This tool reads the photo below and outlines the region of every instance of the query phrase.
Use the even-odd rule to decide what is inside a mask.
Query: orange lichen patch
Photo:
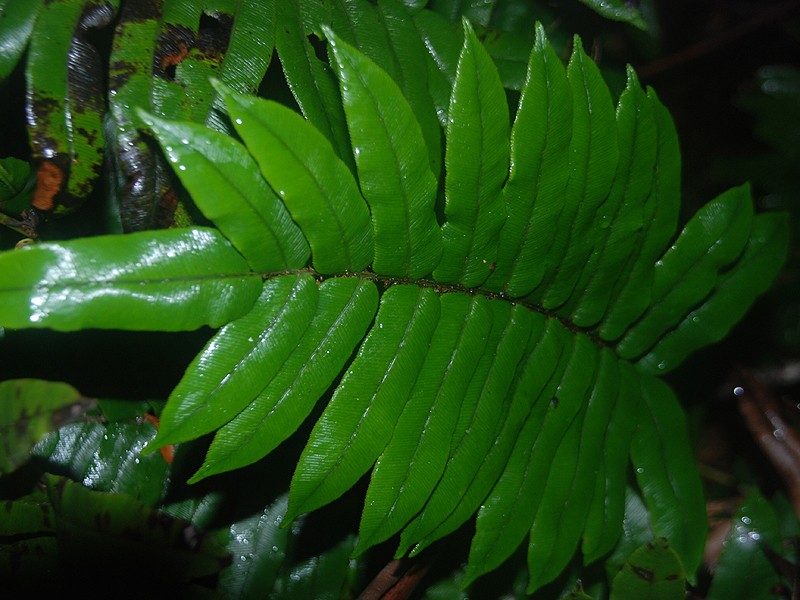
[[[163,71],[169,66],[175,66],[177,65],[188,56],[188,49],[185,43],[181,42],[176,43],[177,48],[177,52],[165,52],[160,58],[160,66]]]
[[[44,211],[52,210],[54,206],[54,198],[60,190],[64,180],[64,175],[61,169],[52,162],[46,161],[39,166],[37,174],[37,187],[32,200],[32,204],[34,208]]]

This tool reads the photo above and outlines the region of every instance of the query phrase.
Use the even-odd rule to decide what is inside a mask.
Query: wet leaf
[[[168,480],[168,465],[160,454],[141,456],[141,449],[156,435],[155,427],[149,422],[142,419],[141,422],[104,423],[92,422],[70,424],[50,434],[34,448],[33,455],[45,461],[48,472],[66,475],[88,488],[98,491],[125,493],[150,506],[156,506],[162,500]]]

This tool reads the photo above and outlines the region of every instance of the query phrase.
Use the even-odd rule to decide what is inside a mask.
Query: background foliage
[[[159,412],[158,401],[153,398],[165,398],[183,367],[202,345],[210,332],[202,329],[199,333],[183,334],[177,337],[163,338],[164,343],[160,343],[158,335],[149,334],[140,336],[126,334],[100,335],[92,333],[69,334],[68,341],[61,340],[57,342],[61,352],[84,364],[88,356],[103,357],[102,364],[109,374],[108,381],[96,380],[96,370],[82,369],[69,364],[69,357],[59,366],[46,368],[54,379],[64,379],[75,383],[84,395],[95,397],[129,397],[129,402],[101,401],[101,413],[107,421],[102,423],[80,423],[62,427],[57,434],[48,436],[37,448],[36,455],[48,460],[46,470],[79,481],[95,489],[131,493],[151,506],[163,500],[165,482],[185,479],[199,465],[190,463],[199,459],[188,452],[182,457],[180,453],[168,476],[159,455],[151,454],[139,459],[138,452],[154,433],[152,425],[137,420],[137,416],[146,411]],[[206,484],[207,495],[200,495],[195,487],[190,493],[172,487],[168,493],[180,496],[173,501],[164,502],[165,512],[186,520],[183,525],[173,524],[167,538],[146,538],[148,548],[166,546],[165,555],[148,562],[146,568],[151,569],[153,562],[161,566],[165,581],[184,579],[203,582],[203,577],[216,572],[223,566],[219,544],[227,544],[227,549],[236,553],[244,567],[238,563],[223,569],[218,589],[234,593],[251,584],[256,574],[261,585],[272,585],[276,593],[298,598],[302,585],[311,597],[321,597],[321,586],[329,585],[334,597],[342,589],[358,590],[375,571],[374,565],[369,565],[370,560],[379,564],[382,559],[379,551],[366,559],[354,561],[349,558],[355,540],[343,531],[338,543],[323,542],[319,538],[338,539],[335,531],[330,537],[321,535],[321,520],[315,522],[313,515],[298,523],[290,530],[268,527],[282,515],[284,497],[280,496],[281,483],[276,483],[275,502],[263,510],[252,506],[236,506],[244,501],[238,495],[235,501],[228,492],[234,485],[237,490],[264,469],[260,467],[246,476],[237,478],[233,475],[214,484]],[[88,233],[98,233],[115,227],[114,223],[139,222],[142,218],[134,201],[131,215],[118,220],[112,215],[110,222],[99,217],[97,207],[102,205],[96,201],[92,204],[91,196],[107,196],[92,186],[83,207],[71,217],[43,224],[40,230],[42,237],[54,239]],[[42,348],[51,348],[52,340],[45,332],[18,333],[9,330],[3,343],[14,348],[12,358],[6,362],[9,377],[30,374],[41,378]],[[774,531],[771,544],[779,546],[779,541],[792,535],[791,527],[787,528],[786,507],[778,503],[773,506],[767,505],[758,492],[753,492],[741,510],[743,516],[757,515],[757,519],[764,524],[757,531]],[[616,29],[607,22],[594,20],[590,13],[564,7],[566,16],[591,30],[591,23],[601,32],[598,39],[631,38],[626,40],[644,54],[665,51],[653,49],[653,42],[631,34],[625,29]],[[50,499],[43,505],[49,504],[62,515],[71,515],[70,507],[86,505],[87,499],[66,480],[47,480],[45,491]],[[174,539],[193,540],[193,530],[186,527],[201,527],[210,531],[229,531],[230,535],[214,544],[213,535],[191,542],[191,550],[206,558],[206,562],[191,560],[182,563],[180,545]],[[165,71],[175,67],[175,78],[187,77],[186,82],[192,75],[191,58],[197,61],[198,81],[203,81],[208,71],[208,53],[203,56],[189,56],[190,60],[180,61],[175,65],[169,63],[175,59],[166,57],[158,63]],[[33,515],[34,523],[23,528],[25,543],[48,545],[53,539],[47,527],[47,515]],[[774,300],[780,322],[770,325],[776,333],[790,332],[794,307],[790,301],[778,302]],[[25,470],[35,469],[30,465],[14,475],[15,479],[5,479],[4,484],[12,497],[20,488],[20,480],[26,477]],[[430,587],[430,594],[438,593],[455,595],[461,593],[447,587],[452,584],[449,578]],[[762,563],[762,576],[753,578],[757,582],[765,582],[776,573],[775,565],[768,560]],[[155,90],[156,98],[169,98],[165,106],[181,105],[181,101],[173,105],[175,90],[166,85],[163,89]],[[618,565],[632,558],[636,534],[631,530],[628,550],[620,552]],[[791,207],[786,198],[792,194],[782,185],[783,200],[767,196],[770,208],[777,206]],[[114,533],[124,529],[124,525],[110,523],[101,534],[116,542],[119,538]],[[793,339],[785,336],[778,343],[771,337],[767,342],[775,354]],[[140,565],[142,552],[132,549],[129,561],[125,561],[133,570]],[[121,510],[130,515],[135,528],[143,528],[135,519],[145,508]],[[504,81],[513,87],[514,64],[512,59],[504,75]],[[776,151],[785,155],[792,144],[781,145],[773,135],[772,139]],[[87,545],[68,535],[60,535],[58,539],[68,539],[84,552]],[[504,42],[511,44],[502,35],[498,35],[494,46],[496,58]],[[143,93],[135,85],[153,85],[150,81],[143,80],[131,84],[129,93]],[[7,153],[24,158],[28,156],[26,149],[12,148]],[[61,422],[60,414],[49,407],[45,412],[53,415],[50,425]],[[564,43],[569,33],[581,27],[567,28],[560,23],[556,30],[564,33]],[[706,188],[694,192],[699,200],[706,198],[705,194],[712,186],[705,181]],[[91,529],[77,520],[71,531],[81,532]],[[96,558],[102,565],[103,544],[95,546]],[[776,177],[766,177],[756,185],[776,184]],[[481,12],[470,14],[477,26],[490,24],[480,22]],[[9,102],[13,102],[12,85],[3,87]],[[183,116],[189,115],[199,108],[183,105]],[[10,82],[21,76],[21,70],[9,71]],[[117,363],[123,367],[115,367],[114,360],[108,360],[108,352],[118,355]],[[163,356],[153,356],[153,348],[164,347]],[[111,476],[112,473],[131,473],[130,479]],[[74,406],[75,396],[64,400],[64,406]],[[692,170],[697,163],[692,162],[690,152],[686,161]],[[92,352],[88,354],[80,350],[82,345],[92,347]],[[744,550],[752,552],[757,546],[742,544]],[[124,112],[125,100],[120,99],[117,109]],[[111,51],[123,52],[125,48],[121,43],[118,49],[112,46]],[[10,127],[20,127],[20,123],[9,119]],[[162,363],[157,369],[153,369],[154,358]],[[668,564],[668,559],[658,559],[658,565]],[[30,186],[29,177],[18,187]],[[163,171],[159,177],[169,179],[168,171]],[[641,534],[641,544],[647,542],[647,534]],[[698,392],[696,387],[687,397],[691,399]],[[3,533],[8,536],[21,535],[13,531]],[[42,565],[28,565],[33,572]],[[321,576],[327,567],[332,575]],[[713,352],[707,355],[719,361],[719,354],[714,356]],[[775,515],[782,515],[783,528]],[[584,581],[591,581],[591,575],[584,574]],[[711,594],[724,594],[711,587]],[[122,165],[127,158],[123,156],[117,158]],[[234,515],[243,515],[241,521],[234,520]],[[769,496],[772,488],[761,488]],[[108,181],[111,190],[115,189],[114,181]],[[441,3],[440,10],[447,10],[446,3]],[[39,532],[43,535],[30,536],[31,531]],[[762,76],[764,81],[769,81],[768,72]],[[283,98],[289,99],[289,91],[285,90]],[[146,462],[148,470],[141,466],[140,460]],[[681,383],[679,372],[676,382],[679,388]],[[136,404],[132,400],[144,401],[148,404]],[[697,363],[704,366],[710,363],[704,360]],[[70,519],[59,519],[59,523],[70,522]],[[127,346],[123,353],[118,349],[122,345]],[[64,568],[60,566],[47,565],[47,568]],[[652,24],[660,24],[662,20],[652,20]],[[22,131],[16,139],[25,139]],[[726,172],[723,164],[717,172]],[[500,573],[499,578],[508,577],[507,573]],[[630,499],[631,508],[635,503],[635,497]],[[136,351],[137,344],[143,348],[141,352]],[[292,456],[287,445],[286,456]],[[345,510],[341,505],[332,510]],[[480,585],[473,593],[480,594]],[[770,114],[765,108],[760,114]],[[254,550],[258,546],[267,552]],[[94,122],[93,127],[98,131],[98,124]],[[552,39],[558,44],[558,35]],[[690,185],[689,200],[693,192]],[[258,563],[258,568],[252,566],[253,562]],[[118,191],[108,195],[113,198]],[[782,285],[792,285],[790,280]],[[485,589],[492,589],[488,582]],[[555,594],[554,589],[545,593]],[[27,477],[35,477],[28,471]],[[354,523],[352,514],[349,522]],[[178,210],[178,218],[183,218]],[[521,580],[524,589],[524,576]],[[180,498],[182,494],[190,497]],[[774,89],[767,85],[765,89]],[[273,460],[280,461],[280,456]],[[772,97],[781,95],[773,93]]]

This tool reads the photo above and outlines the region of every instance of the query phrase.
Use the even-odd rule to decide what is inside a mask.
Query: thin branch
[[[779,404],[772,396],[767,388],[748,370],[741,368],[737,374],[743,386],[734,388],[739,410],[754,438],[784,480],[796,514],[800,517],[800,437],[790,424],[784,421]]]
[[[781,19],[796,9],[800,7],[800,0],[788,0],[762,11],[754,17],[713,37],[701,41],[670,55],[663,57],[636,68],[639,78],[645,79],[673,69],[682,65],[700,58],[735,42],[752,31],[770,23]]]
[[[411,595],[430,567],[430,562],[421,563],[417,560],[408,559],[390,561],[375,577],[359,596],[357,600],[404,600]]]

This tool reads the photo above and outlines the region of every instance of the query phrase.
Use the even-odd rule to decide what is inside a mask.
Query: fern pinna
[[[402,88],[402,68],[392,75],[330,29],[323,29],[341,94],[339,107],[297,99],[308,119],[283,105],[214,83],[239,139],[210,128],[139,111],[140,122],[155,136],[194,202],[218,228],[192,227],[38,245],[0,255],[2,305],[0,326],[69,330],[98,327],[172,331],[221,326],[171,394],[148,452],[215,432],[204,462],[192,482],[261,460],[298,429],[327,391],[333,390],[296,465],[285,522],[337,499],[371,469],[356,554],[399,534],[397,556],[418,553],[477,514],[465,584],[500,565],[527,538],[531,593],[560,574],[579,548],[587,564],[609,553],[620,534],[630,464],[645,500],[655,534],[667,538],[690,574],[700,565],[706,531],[701,485],[693,463],[682,411],[671,389],[660,378],[695,349],[721,339],[773,280],[787,251],[787,225],[783,214],[755,214],[747,187],[735,188],[707,204],[678,232],[680,157],[671,118],[652,90],[642,90],[632,69],[615,110],[609,89],[577,40],[566,68],[539,28],[512,123],[503,86],[492,60],[467,23],[447,100]],[[291,85],[292,66],[288,50],[284,68]],[[278,51],[291,43],[278,32]]]

